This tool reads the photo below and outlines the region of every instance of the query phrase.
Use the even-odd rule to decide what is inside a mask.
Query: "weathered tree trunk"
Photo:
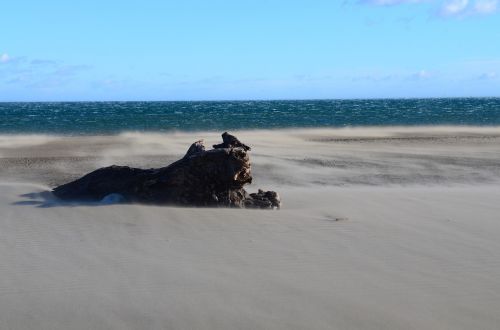
[[[202,140],[193,143],[184,157],[166,167],[155,169],[140,169],[123,166],[113,166],[102,168],[90,173],[75,181],[60,186],[54,189],[53,193],[58,197],[65,200],[84,200],[99,201],[112,194],[120,194],[126,202],[132,202],[169,205],[202,206],[215,206],[261,208],[280,208],[280,199],[278,194],[272,191],[266,192],[260,190],[255,194],[248,194],[242,186],[252,182],[250,160],[247,152],[250,148],[238,141],[234,136],[223,133],[224,143],[212,150],[206,151]]]

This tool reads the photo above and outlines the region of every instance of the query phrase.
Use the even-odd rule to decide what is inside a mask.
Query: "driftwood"
[[[87,200],[91,201],[112,200],[122,200],[129,202],[168,205],[201,206],[216,206],[250,208],[264,208],[271,209],[280,207],[280,198],[277,192],[260,190],[256,193],[250,194],[246,192],[243,186],[252,182],[251,169],[248,152],[250,148],[231,135],[227,133],[222,134],[223,143],[215,146],[212,150],[205,150],[202,139],[192,144],[183,158],[163,168],[151,169],[141,169],[124,166],[112,166],[99,169],[88,174],[75,181],[56,187],[52,192],[59,198],[65,200]]]
[[[246,151],[250,151],[251,149],[250,147],[242,143],[234,136],[226,132],[225,131],[222,135],[223,143],[221,144],[213,145],[213,148],[217,149],[220,148],[233,148],[240,147],[244,149]]]

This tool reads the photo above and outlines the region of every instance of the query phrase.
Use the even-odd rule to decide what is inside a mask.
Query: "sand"
[[[186,133],[164,134],[127,133],[110,137],[0,136],[0,329],[477,329],[498,329],[500,320],[500,128],[439,127],[435,128],[390,128],[237,132],[242,141],[253,146],[252,157],[256,181],[249,189],[279,189],[284,202],[282,211],[268,211],[61,203],[46,192],[50,187],[100,166],[115,163],[148,167],[164,164],[183,154],[190,142],[207,136],[207,144],[218,141],[216,133]]]

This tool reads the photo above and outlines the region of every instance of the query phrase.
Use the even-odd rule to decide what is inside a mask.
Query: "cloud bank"
[[[446,0],[442,5],[440,11],[440,15],[446,17],[462,17],[480,15],[489,15],[495,13],[497,10],[498,4],[498,0],[478,0],[474,1],[464,0]]]
[[[446,0],[442,1],[428,0],[360,0],[360,3],[368,5],[379,6],[383,7],[407,4],[421,4],[425,3],[435,6],[434,12],[437,12],[439,17],[458,17],[460,18],[472,16],[487,15],[493,14],[497,12],[499,0]]]
[[[14,85],[21,85],[25,87],[42,88],[49,88],[60,87],[65,85],[77,78],[79,74],[92,68],[91,66],[85,65],[72,65],[59,61],[43,59],[30,59],[26,57],[13,57],[5,53],[0,55],[0,84]]]

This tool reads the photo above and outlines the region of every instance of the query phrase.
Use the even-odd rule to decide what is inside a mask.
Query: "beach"
[[[424,329],[496,329],[500,323],[500,202],[500,127],[419,126],[413,127],[387,127],[257,130],[231,132],[251,147],[253,182],[246,190],[253,192],[259,188],[279,191],[283,203],[282,210],[272,211],[62,202],[50,195],[50,189],[100,167],[115,164],[147,168],[164,166],[182,157],[192,142],[203,138],[207,146],[220,142],[220,132],[123,133],[114,135],[67,136],[61,135],[0,135],[0,329]]]

